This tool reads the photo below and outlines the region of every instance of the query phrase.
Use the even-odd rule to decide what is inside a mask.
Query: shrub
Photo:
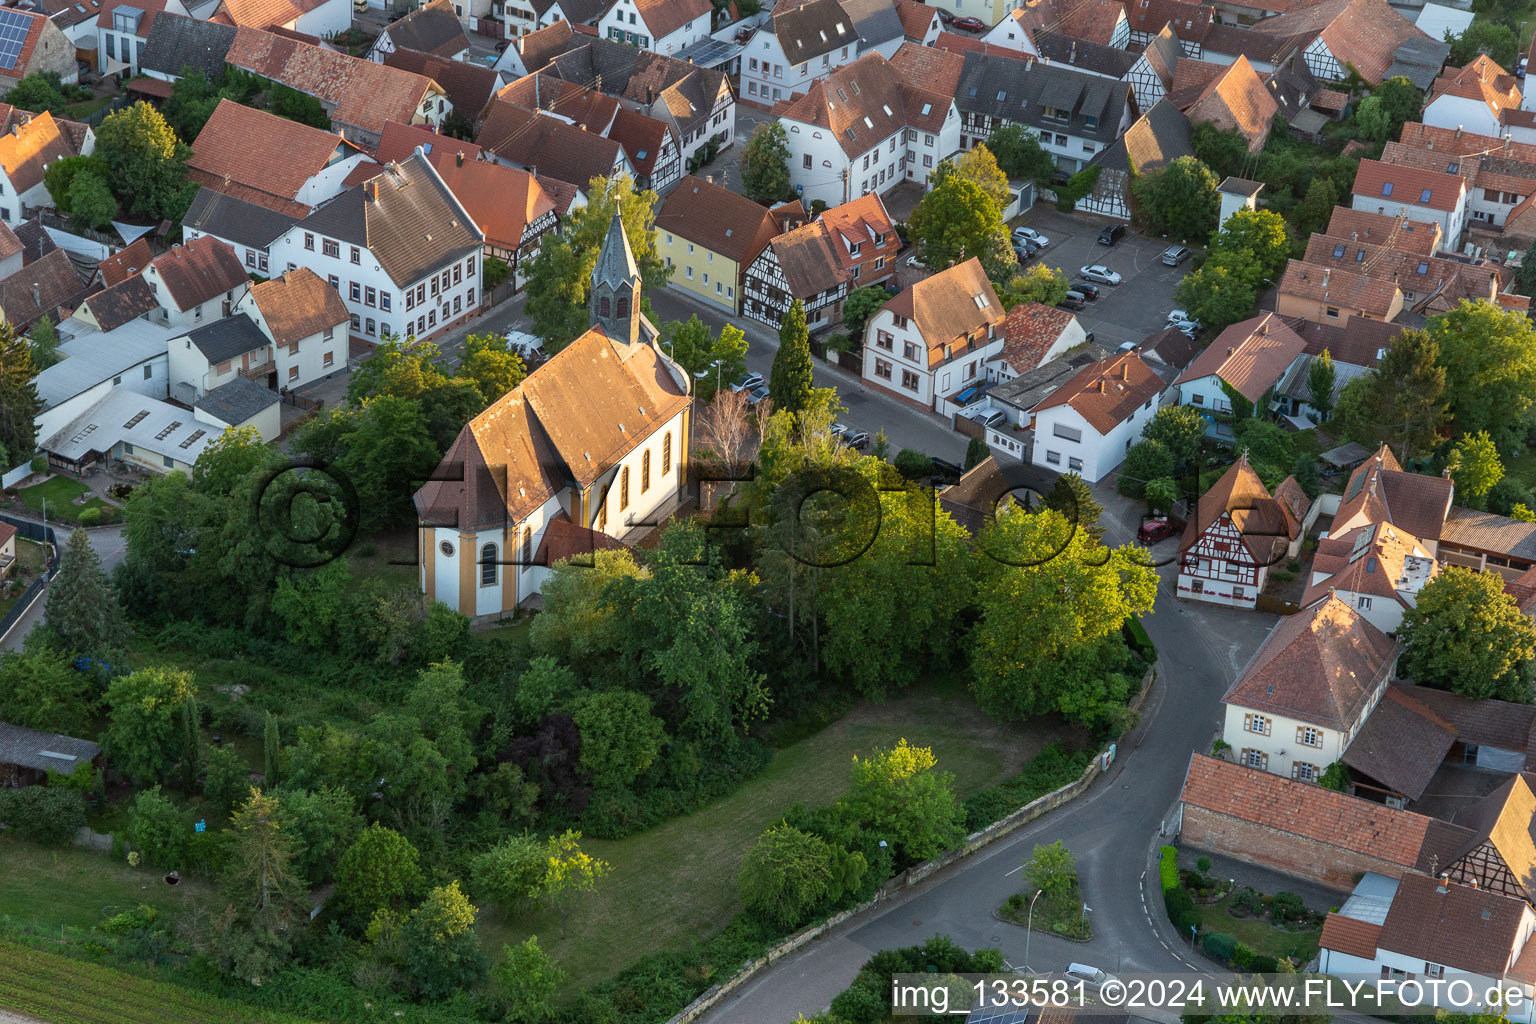
[[[1075,781],[1095,756],[1092,751],[1068,751],[1053,743],[1049,745],[1017,774],[997,785],[976,793],[964,801],[966,816],[965,827],[968,832],[975,832],[999,820],[1033,800]]]
[[[148,864],[167,871],[180,869],[186,864],[188,836],[193,832],[188,816],[161,792],[160,785],[138,793],[130,811],[130,836],[134,847]]]
[[[1236,967],[1243,970],[1250,968],[1257,954],[1253,949],[1245,944],[1238,942],[1235,946],[1231,958]]]
[[[61,787],[30,786],[18,789],[0,790],[0,819],[9,831],[23,838],[48,845],[68,845],[79,827],[85,824],[85,809],[83,796],[79,792]]]
[[[1126,619],[1123,628],[1123,634],[1128,645],[1149,664],[1155,662],[1157,657],[1156,649],[1141,621],[1133,617]]]
[[[1208,874],[1212,869],[1212,863],[1209,857],[1203,855],[1197,858],[1196,867],[1197,871],[1202,875]]]
[[[38,455],[31,460],[31,472],[40,474],[48,471],[48,460],[46,456],[42,455]]]
[[[1176,848],[1171,846],[1164,846],[1160,848],[1159,865],[1159,871],[1162,890],[1166,893],[1177,888],[1179,883],[1178,864],[1178,852]]]
[[[84,508],[79,514],[78,521],[80,526],[87,528],[100,525],[102,518],[102,510],[98,507]]]
[[[1226,963],[1232,959],[1236,948],[1236,939],[1227,933],[1213,932],[1205,935],[1202,941],[1202,947],[1207,956],[1222,963]]]
[[[1296,895],[1288,891],[1282,891],[1274,896],[1270,908],[1273,919],[1278,922],[1291,922],[1299,920],[1305,916],[1306,910],[1300,898]]]
[[[1251,888],[1246,888],[1232,897],[1232,908],[1255,915],[1262,912],[1263,904],[1261,895]]]
[[[908,480],[919,480],[929,475],[932,471],[932,462],[929,456],[921,451],[903,448],[894,459],[895,468]]]
[[[1278,971],[1278,960],[1275,956],[1264,954],[1255,954],[1251,962],[1251,969],[1253,973],[1262,974],[1272,974]]]
[[[1193,925],[1198,930],[1199,921],[1192,896],[1185,889],[1175,888],[1165,892],[1165,907],[1170,921],[1182,935],[1188,933]]]

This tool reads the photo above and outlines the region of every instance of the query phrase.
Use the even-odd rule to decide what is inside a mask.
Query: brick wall
[[[1181,841],[1184,845],[1228,856],[1326,886],[1346,891],[1352,888],[1361,872],[1370,871],[1396,878],[1405,874],[1405,867],[1372,856],[1319,842],[1205,809],[1185,804],[1182,809]]]

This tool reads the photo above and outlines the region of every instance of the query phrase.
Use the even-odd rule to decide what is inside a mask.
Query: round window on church
[[[446,557],[452,557],[455,553],[455,548],[452,542],[446,540],[441,542],[439,546],[442,554]]]

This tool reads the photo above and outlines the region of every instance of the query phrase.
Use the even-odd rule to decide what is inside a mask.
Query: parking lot
[[[1168,239],[1150,238],[1130,230],[1111,248],[1096,243],[1100,229],[1114,221],[1080,214],[1064,215],[1045,202],[1010,223],[1010,229],[1028,224],[1049,238],[1050,245],[1032,260],[1063,271],[1071,282],[1080,280],[1079,267],[1099,263],[1122,275],[1123,283],[1117,286],[1100,285],[1100,298],[1076,314],[1086,329],[1093,332],[1097,342],[1111,348],[1128,341],[1138,342],[1164,327],[1168,312],[1175,308],[1174,289],[1192,265],[1188,260],[1175,269],[1161,264],[1161,254],[1171,243]]]

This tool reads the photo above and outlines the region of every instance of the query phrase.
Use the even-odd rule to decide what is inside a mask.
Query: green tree
[[[918,204],[909,221],[909,232],[921,261],[931,270],[938,271],[972,258],[979,258],[988,276],[995,280],[1006,280],[1018,264],[1010,246],[1007,229],[996,204],[976,182],[961,174],[944,171],[944,164],[935,172],[933,187]]]
[[[809,346],[809,336],[803,303],[796,298],[783,318],[779,333],[780,343],[772,365],[769,381],[769,390],[776,409],[797,413],[804,409],[814,386],[812,357]]]
[[[745,371],[746,341],[744,333],[733,325],[725,324],[717,336],[711,337],[709,327],[694,313],[688,320],[668,323],[663,331],[667,353],[695,379],[696,399],[707,402],[718,388],[737,378]]]
[[[156,784],[136,796],[130,809],[128,831],[131,844],[139,853],[145,863],[165,871],[179,870],[187,866],[188,837],[192,830],[191,817],[162,792],[160,785]]]
[[[526,367],[519,355],[509,350],[504,334],[470,334],[465,341],[464,357],[455,377],[472,381],[482,398],[482,406],[490,405],[517,387],[527,375]]]
[[[999,166],[1009,178],[1025,178],[1032,180],[1039,186],[1047,183],[1056,169],[1055,161],[1041,146],[1037,137],[1016,122],[1005,121],[985,140],[985,146],[994,156]]]
[[[1325,348],[1321,354],[1311,362],[1308,373],[1308,388],[1309,402],[1317,411],[1321,421],[1327,421],[1333,408],[1337,374],[1328,349]]]
[[[1065,298],[1070,286],[1065,275],[1059,268],[1051,268],[1042,263],[1036,263],[1024,269],[1009,280],[1000,297],[1008,310],[1020,302],[1035,302],[1044,305],[1054,306]]]
[[[1196,457],[1206,432],[1207,423],[1197,410],[1189,405],[1161,406],[1144,427],[1142,433],[1143,438],[1159,442],[1171,457],[1176,468],[1190,465]]]
[[[1385,80],[1375,89],[1374,97],[1380,100],[1383,107],[1392,119],[1392,129],[1389,137],[1395,138],[1403,123],[1418,119],[1424,102],[1423,91],[1404,76],[1395,76]]]
[[[1176,159],[1163,169],[1135,179],[1132,186],[1133,194],[1153,231],[1196,244],[1206,243],[1216,229],[1219,209],[1218,178],[1208,167],[1191,155]]]
[[[1134,444],[1128,451],[1120,469],[1116,484],[1117,492],[1128,497],[1139,498],[1144,497],[1148,482],[1155,479],[1173,476],[1176,470],[1175,461],[1168,449],[1160,440],[1145,439]]]
[[[1446,566],[1420,590],[1416,605],[1406,611],[1397,633],[1404,646],[1401,674],[1429,686],[1452,691],[1473,700],[1495,699],[1521,703],[1533,703],[1532,681],[1536,671],[1536,625],[1518,609],[1512,597],[1504,591],[1502,578],[1496,573],[1478,573],[1456,566]]]
[[[1517,33],[1507,25],[1485,17],[1479,17],[1459,36],[1451,41],[1450,63],[1459,67],[1463,67],[1475,60],[1481,53],[1487,53],[1492,60],[1504,68],[1513,68],[1519,53],[1519,39]]]
[[[203,71],[187,67],[182,75],[171,87],[171,94],[161,105],[161,111],[181,139],[193,143],[221,100],[218,82],[209,80]]]
[[[485,977],[487,966],[474,929],[477,912],[455,881],[431,890],[424,901],[413,910],[401,929],[402,946],[407,970],[421,996],[426,1000],[437,1001],[474,986]]]
[[[196,690],[191,673],[162,666],[147,666],[132,673],[114,678],[105,695],[110,713],[105,745],[113,766],[117,772],[137,781],[165,778],[197,754],[187,736],[183,719],[189,709],[195,705]]]
[[[92,173],[75,175],[69,189],[66,209],[72,219],[91,229],[100,230],[108,226],[117,214],[118,203],[106,181],[102,176]]]
[[[1446,467],[1455,483],[1457,494],[1465,496],[1474,507],[1481,507],[1488,492],[1505,474],[1497,449],[1486,430],[1474,434],[1464,435],[1456,441],[1450,452]]]
[[[584,694],[574,701],[572,715],[581,736],[580,764],[598,787],[617,788],[627,786],[646,771],[657,758],[665,742],[664,723],[651,713],[651,700],[642,694],[625,690],[609,690]]]
[[[1024,872],[1032,887],[1042,892],[1047,898],[1064,900],[1070,898],[1078,886],[1075,858],[1061,840],[1048,845],[1035,844],[1031,858],[1024,864]]]
[[[190,151],[161,114],[147,102],[141,101],[108,115],[97,130],[96,153],[104,159],[109,171],[108,185],[133,215],[179,220],[197,187],[186,180],[185,167]]]
[[[322,103],[316,98],[277,82],[270,87],[269,110],[275,115],[325,131],[331,131],[331,121]]]
[[[342,852],[353,844],[363,828],[363,819],[351,794],[339,787],[326,785],[316,790],[289,789],[283,792],[280,817],[283,828],[293,840],[294,849],[292,863],[294,874],[309,885],[322,885],[330,880]]]
[[[746,854],[737,881],[739,895],[746,909],[784,930],[794,928],[825,901],[832,889],[835,864],[833,849],[820,837],[780,822],[764,832]]]
[[[6,101],[17,109],[39,114],[46,112],[59,116],[64,114],[68,101],[64,94],[60,75],[55,72],[34,72],[21,77],[6,94]]]
[[[223,894],[246,928],[259,935],[269,960],[285,955],[294,926],[302,919],[299,904],[304,892],[303,880],[292,870],[296,852],[294,839],[283,829],[281,804],[277,797],[253,788],[245,802],[235,811],[230,821],[230,857],[222,883]]]
[[[868,319],[890,299],[882,285],[870,285],[850,291],[843,304],[843,314],[844,322],[851,332],[861,338]]]
[[[1385,141],[1392,132],[1392,118],[1378,96],[1368,96],[1361,101],[1354,115],[1357,132],[1362,139],[1378,142]]]
[[[591,276],[616,209],[620,215],[646,293],[654,292],[665,284],[672,270],[657,253],[654,222],[659,200],[654,190],[637,190],[628,174],[611,178],[593,178],[588,184],[588,204],[570,214],[559,237],[544,238],[538,255],[529,266],[525,308],[535,334],[544,340],[545,347],[551,354],[588,330],[591,324],[588,302]],[[649,298],[642,294],[642,311],[649,311]]]
[[[1103,539],[1104,529],[1100,522],[1104,510],[1094,497],[1092,488],[1079,474],[1070,471],[1057,477],[1050,491],[1043,497],[1042,506],[1055,511],[1095,541]]]
[[[57,350],[58,338],[52,319],[44,314],[33,326],[30,333],[31,352],[34,365],[40,371],[59,362]]]
[[[445,450],[451,446],[465,422],[484,408],[486,402],[500,397],[487,398],[482,395],[475,380],[463,374],[453,377],[447,374],[440,350],[431,342],[405,341],[393,336],[380,343],[352,375],[348,385],[347,404],[350,409],[361,408],[367,399],[387,397],[417,402],[427,422],[428,434],[438,449]],[[338,434],[344,434],[348,423],[344,416],[338,420],[319,420],[312,436],[308,432],[299,439],[311,456],[333,461],[341,455]],[[315,439],[327,439],[323,444]]]
[[[1051,508],[1032,513],[1012,505],[999,511],[980,537],[979,586],[975,596],[981,614],[968,639],[975,694],[983,709],[998,717],[1019,718],[1054,710],[1073,720],[1103,724],[1127,698],[1133,681],[1110,669],[1117,655],[1125,659],[1120,632],[1125,619],[1151,611],[1158,580],[1145,552],[1133,546],[1107,549]]]
[[[991,200],[999,211],[1006,209],[1013,201],[1007,176],[1000,167],[998,161],[985,144],[979,144],[950,161],[944,161],[937,170],[936,174],[954,173],[975,183]]]
[[[72,532],[60,557],[58,570],[48,589],[46,607],[48,625],[64,653],[84,655],[111,662],[119,658],[128,641],[129,627],[115,592],[85,531],[78,529]]]
[[[1284,218],[1270,210],[1239,210],[1228,217],[1212,242],[1213,256],[1218,264],[1247,271],[1249,282],[1257,291],[1278,279],[1286,266],[1290,248],[1290,241]]]
[[[963,471],[968,471],[987,459],[990,455],[990,449],[983,438],[972,436],[968,442],[963,465]]]
[[[471,889],[480,900],[495,903],[505,916],[511,916],[539,891],[545,872],[545,845],[532,835],[525,833],[506,837],[494,846],[473,858],[470,864]]]
[[[68,656],[44,647],[24,652],[9,652],[0,657],[0,719],[10,724],[46,732],[80,736],[88,726],[94,704],[88,675],[74,669]]]
[[[337,642],[343,630],[352,580],[345,558],[339,558],[316,569],[295,569],[288,575],[279,578],[271,603],[272,611],[285,625],[285,636],[291,642],[310,651],[328,650]]]
[[[1297,232],[1303,239],[1326,229],[1338,200],[1337,190],[1330,178],[1319,175],[1313,179],[1300,203],[1294,209],[1293,216]]]
[[[36,434],[35,417],[42,407],[34,381],[36,371],[30,347],[26,340],[15,332],[11,322],[0,322],[0,443],[5,465],[13,467],[31,459],[36,450]]]
[[[1178,484],[1174,479],[1167,477],[1160,477],[1148,481],[1144,490],[1144,499],[1150,512],[1171,512],[1180,495]]]
[[[743,191],[748,197],[762,203],[772,203],[787,197],[792,192],[789,165],[790,152],[787,134],[782,124],[776,119],[759,125],[743,149],[740,161],[740,168]]]
[[[1252,261],[1241,259],[1219,260],[1212,258],[1206,264],[1186,275],[1176,288],[1175,299],[1190,315],[1210,330],[1217,331],[1248,318],[1253,314],[1257,299],[1255,288],[1248,280],[1252,272]]]
[[[226,818],[236,805],[248,798],[252,788],[249,770],[240,754],[232,746],[222,745],[211,749],[203,763],[202,792],[209,805],[211,815],[217,819]]]
[[[1520,294],[1528,296],[1536,296],[1536,241],[1526,251],[1519,266],[1514,269],[1513,290]]]
[[[879,836],[891,844],[900,860],[910,862],[926,860],[955,847],[963,837],[964,810],[953,793],[953,775],[939,770],[931,748],[910,746],[904,738],[892,748],[875,750],[868,758],[854,758],[851,790],[841,804],[867,834]]]
[[[336,869],[336,898],[361,919],[366,920],[377,910],[400,911],[414,899],[424,883],[417,850],[404,836],[382,825],[374,824],[366,828],[341,856]]]
[[[553,998],[566,982],[566,973],[539,946],[536,935],[532,935],[521,944],[502,946],[503,960],[491,968],[491,975],[499,1000],[505,1009],[508,1020],[522,1024],[537,1024],[554,1016]]]
[[[566,937],[569,917],[579,897],[595,892],[599,881],[611,872],[611,866],[606,862],[591,856],[580,848],[581,833],[568,829],[562,834],[549,836],[545,850],[545,873],[536,890],[537,895],[542,896],[561,917],[562,939]]]
[[[1335,417],[1351,440],[1371,448],[1387,443],[1392,444],[1402,460],[1436,446],[1448,414],[1445,400],[1447,372],[1442,360],[1440,344],[1425,330],[1408,329],[1398,334],[1374,371],[1355,377],[1341,390],[1335,404]]]
[[[440,460],[442,450],[433,440],[420,401],[383,395],[365,400],[359,409],[330,410],[329,419],[314,420],[295,440],[295,447],[312,457],[328,461],[347,476],[356,490],[361,529],[371,532],[414,517],[411,495],[418,484],[427,479]],[[319,442],[329,429],[335,432],[329,436],[335,448],[329,450]]]
[[[1350,782],[1348,770],[1342,761],[1334,761],[1326,769],[1319,780],[1319,785],[1340,792],[1348,792]]]
[[[1536,328],[1524,313],[1486,302],[1473,302],[1463,299],[1456,309],[1430,318],[1426,326],[1430,336],[1439,344],[1440,363],[1445,369],[1445,393],[1450,400],[1450,416],[1456,433],[1467,434],[1488,430],[1501,452],[1518,452],[1531,429],[1536,426]]]
[[[268,787],[275,787],[280,781],[281,744],[278,725],[275,717],[270,710],[264,712],[263,733],[263,758],[264,778]]]
[[[1234,129],[1220,129],[1212,122],[1200,122],[1193,126],[1191,132],[1191,146],[1196,158],[1219,175],[1234,176],[1242,174],[1249,160],[1246,137]]]

